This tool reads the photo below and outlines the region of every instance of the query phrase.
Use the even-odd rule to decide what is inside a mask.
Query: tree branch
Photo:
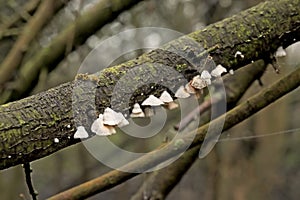
[[[16,80],[14,84],[15,88],[11,91],[9,95],[5,94],[0,95],[0,103],[4,103],[12,100],[16,100],[25,95],[29,91],[33,88],[35,84],[33,84],[38,78],[39,73],[42,67],[46,67],[50,71],[64,58],[66,50],[69,42],[70,36],[74,36],[73,37],[72,47],[68,50],[72,50],[78,45],[84,43],[87,38],[93,34],[100,28],[104,25],[113,20],[122,12],[126,10],[135,5],[142,0],[125,0],[121,1],[117,0],[104,0],[100,1],[89,10],[78,17],[73,23],[68,26],[60,33],[56,36],[48,46],[44,48],[36,54],[23,65],[21,67],[19,71],[19,79]]]
[[[55,1],[49,0],[45,0],[41,2],[41,3],[33,17],[29,21],[25,26],[23,31],[6,57],[2,63],[0,67],[0,86],[4,84],[12,78],[13,73],[19,66],[27,49],[32,41],[40,31],[46,23],[50,20],[54,13],[60,9],[64,4],[63,0]]]
[[[34,12],[38,6],[38,5],[40,2],[40,0],[29,0],[31,1],[27,1],[23,7],[22,7],[20,11],[15,13],[15,14],[11,16],[6,20],[0,24],[0,39],[2,39],[2,32],[8,29],[19,21],[20,21],[22,17],[21,18],[22,14],[20,13],[30,13],[30,14]]]
[[[72,200],[84,198],[109,189],[139,174],[136,173],[128,173],[125,171],[139,171],[143,172],[154,167],[160,163],[169,159],[185,151],[185,147],[191,143],[190,148],[196,147],[203,142],[209,126],[213,129],[210,130],[213,132],[225,118],[225,122],[223,127],[223,131],[226,131],[249,117],[275,101],[286,94],[297,88],[300,84],[300,65],[297,69],[270,86],[250,98],[225,114],[217,118],[210,123],[205,125],[190,133],[185,135],[181,138],[171,142],[155,151],[153,151],[121,168],[122,171],[114,170],[107,173],[97,178],[49,198],[49,200],[61,200],[72,199]],[[195,131],[196,135],[194,135]]]
[[[134,60],[104,70],[99,74],[89,75],[79,75],[75,81],[67,83],[43,93],[0,106],[0,169],[7,168],[22,163],[32,161],[50,154],[80,141],[72,138],[79,124],[83,126],[91,133],[89,128],[98,115],[107,107],[114,105],[114,110],[129,114],[132,105],[136,102],[141,102],[151,94],[158,95],[165,89],[160,85],[171,85],[170,90],[174,91],[186,82],[181,75],[189,79],[204,69],[211,71],[214,65],[198,66],[203,60],[204,53],[211,53],[216,64],[222,63],[227,69],[236,69],[253,60],[264,57],[274,51],[281,44],[288,45],[295,41],[289,37],[299,39],[300,23],[300,0],[289,1],[285,0],[267,1],[230,18],[209,26],[205,29],[192,33],[186,37],[182,37],[166,45],[162,49],[157,49],[145,54]],[[158,80],[155,87],[149,85],[138,89],[129,97],[123,94],[131,94],[130,88],[134,88],[135,80],[148,79]],[[116,84],[125,74],[129,76],[124,77],[124,91],[115,94],[117,101],[110,102]],[[245,56],[244,60],[233,57],[237,50],[241,50]],[[139,69],[139,74],[132,73],[132,69]],[[179,71],[182,75],[175,74],[170,69]],[[80,107],[74,108],[74,104],[80,103]],[[54,142],[55,137],[59,139],[59,143]],[[75,99],[80,100],[77,102],[71,101]],[[126,103],[130,97],[130,103]],[[203,45],[204,49],[198,47]],[[275,8],[270,11],[270,7]]]

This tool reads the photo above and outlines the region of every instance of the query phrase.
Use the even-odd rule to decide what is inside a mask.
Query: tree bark
[[[91,124],[104,109],[113,105],[115,110],[128,114],[131,107],[135,102],[141,102],[150,94],[157,95],[161,93],[166,82],[171,85],[169,89],[175,91],[178,87],[186,82],[181,76],[170,73],[170,67],[189,79],[204,69],[211,71],[214,65],[210,64],[200,66],[206,61],[208,53],[216,64],[221,64],[229,70],[238,68],[257,59],[266,59],[281,45],[285,47],[299,40],[300,32],[300,0],[281,0],[277,1],[267,1],[229,18],[183,37],[173,41],[162,48],[154,50],[141,56],[137,59],[126,62],[120,65],[105,69],[101,73],[92,75],[78,75],[75,81],[67,83],[43,93],[0,106],[0,169],[2,169],[41,158],[80,141],[72,137],[79,125],[85,126],[89,132]],[[136,90],[127,104],[127,98],[121,94],[128,92],[135,80],[148,79],[160,80],[153,87],[149,85]],[[132,73],[133,69],[140,69],[139,75],[131,74],[124,91],[115,94],[117,100],[110,102],[116,84],[124,74]],[[241,51],[245,57],[241,59],[234,56],[236,51]],[[59,143],[54,143],[54,138],[59,138]],[[161,65],[165,68],[156,67]],[[79,102],[80,106],[76,107]]]

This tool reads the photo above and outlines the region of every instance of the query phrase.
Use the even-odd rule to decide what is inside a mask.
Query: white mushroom
[[[244,58],[244,55],[241,53],[243,52],[237,51],[234,56],[235,58],[240,57],[240,58]]]
[[[212,78],[208,71],[204,70],[201,74],[201,79],[203,79],[205,81],[206,85],[211,85],[211,78]]]
[[[173,102],[173,98],[171,96],[167,91],[163,91],[159,99],[165,103]]]
[[[231,69],[229,70],[229,74],[234,75],[234,71],[235,70]]]
[[[153,95],[151,95],[146,99],[142,102],[143,107],[144,106],[148,106],[148,108],[145,108],[145,115],[146,117],[150,117],[154,115],[154,111],[152,107],[159,106],[164,104],[165,103],[158,98]]]
[[[123,127],[129,125],[129,123],[127,119],[126,119],[122,113],[118,112],[117,114],[117,118],[119,122],[118,122],[117,126],[119,127]]]
[[[158,98],[153,95],[151,95],[146,99],[142,102],[143,107],[144,106],[159,106],[164,104],[165,103]]]
[[[227,69],[223,67],[223,66],[219,64],[220,65],[217,65],[215,69],[211,71],[211,75],[215,77],[221,77],[222,72],[223,73],[226,73],[227,71]]]
[[[207,70],[205,70],[201,73],[201,77],[200,75],[198,75],[194,77],[193,78],[191,82],[191,86],[192,86],[197,89],[200,90],[211,84],[211,76]]]
[[[195,88],[191,85],[192,83],[192,81],[191,81],[185,85],[185,90],[190,94],[196,94],[197,90],[196,92],[196,88]]]
[[[278,47],[277,51],[275,53],[275,57],[278,57],[276,58],[281,57],[285,57],[287,54],[285,50],[284,50],[282,46],[281,46],[279,47]]]
[[[117,112],[113,111],[111,108],[107,108],[104,110],[103,117],[103,122],[105,125],[114,126],[119,125],[117,124],[121,122],[121,121],[120,117]]]
[[[113,126],[104,125],[103,120],[103,114],[101,114],[100,113],[99,118],[98,118],[94,121],[91,127],[91,131],[100,136],[106,136],[111,135],[117,132],[116,131]]]
[[[133,107],[132,112],[130,115],[130,117],[135,118],[145,117],[145,115],[143,111],[138,103],[135,103]]]
[[[77,129],[74,135],[74,138],[87,138],[89,136],[87,132],[83,126],[79,126],[78,128],[77,126]]]
[[[59,139],[58,138],[54,138],[54,142],[57,143],[59,143]]]
[[[167,107],[167,109],[171,110],[176,108],[178,107],[178,103],[177,105],[173,100],[173,99],[170,94],[166,91],[164,91],[161,95],[159,99],[163,101],[164,102],[166,107]]]
[[[190,97],[190,95],[186,90],[184,87],[185,86],[180,86],[176,92],[175,95],[175,97],[180,98],[186,98]]]
[[[203,72],[201,74],[201,78],[204,79],[211,79],[212,78],[210,74],[207,70],[203,70]]]

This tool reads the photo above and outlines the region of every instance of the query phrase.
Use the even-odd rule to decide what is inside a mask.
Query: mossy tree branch
[[[169,89],[174,91],[186,81],[180,76],[169,73],[174,69],[188,79],[205,68],[211,71],[212,63],[202,66],[206,59],[205,53],[209,53],[216,64],[220,63],[228,69],[236,69],[253,60],[268,57],[270,52],[274,52],[279,45],[286,46],[298,40],[300,35],[300,0],[281,0],[277,1],[267,1],[243,12],[184,37],[179,38],[159,49],[154,50],[126,63],[103,70],[100,74],[90,75],[81,75],[74,81],[19,101],[0,106],[0,170],[18,164],[32,161],[50,154],[80,141],[72,138],[78,125],[84,125],[88,131],[98,114],[103,112],[104,108],[114,105],[115,110],[128,114],[131,107],[135,102],[141,102],[150,94],[160,94],[164,88],[162,87],[166,82],[172,85]],[[133,80],[148,79],[160,80],[153,87],[147,86],[140,88],[131,96],[127,105],[128,98],[121,95],[134,84]],[[116,84],[126,73],[130,79],[124,82],[129,83],[124,90],[116,94],[116,101],[110,102]],[[234,53],[239,50],[245,55],[244,59],[235,58]],[[141,70],[135,78],[136,73],[131,74],[133,69]],[[81,103],[79,109],[71,109],[77,103]],[[54,138],[58,138],[60,142],[55,144]],[[79,102],[72,101],[72,96]],[[157,65],[165,67],[158,69]]]

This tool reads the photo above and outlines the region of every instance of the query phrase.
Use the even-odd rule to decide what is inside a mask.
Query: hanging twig
[[[32,170],[30,166],[30,163],[24,163],[23,165],[25,176],[27,186],[29,190],[30,195],[32,196],[32,200],[37,200],[37,196],[38,194],[34,188],[32,182],[31,178],[31,174]]]

